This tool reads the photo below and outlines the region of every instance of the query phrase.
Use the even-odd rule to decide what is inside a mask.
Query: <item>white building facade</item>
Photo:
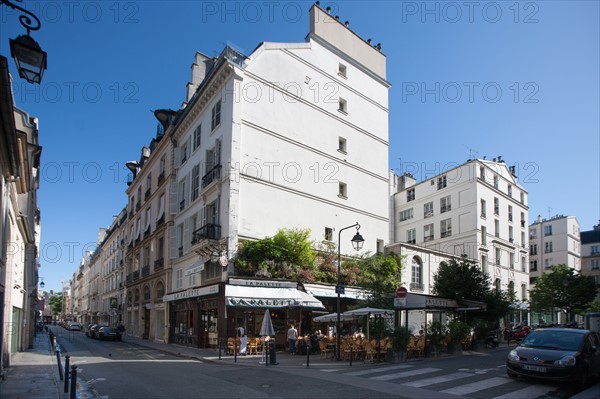
[[[388,241],[388,90],[390,86],[386,79],[386,59],[379,49],[369,44],[315,4],[311,9],[310,35],[304,43],[263,43],[247,57],[228,46],[216,60],[197,53],[185,107],[173,132],[176,182],[171,191],[171,213],[175,218],[174,235],[170,237],[169,246],[173,269],[170,292],[166,297],[172,306],[170,325],[175,342],[203,346],[207,341],[214,344],[217,331],[216,323],[224,321],[221,285],[234,270],[228,261],[236,251],[240,242],[273,236],[280,228],[309,228],[314,242],[337,242],[337,230],[360,222],[360,232],[365,238],[364,251],[381,252]],[[354,253],[350,240],[352,232],[341,239],[341,253]],[[209,262],[210,256],[215,253],[221,256],[221,263]],[[209,338],[193,332],[199,329],[204,331],[210,325]],[[190,334],[201,342],[189,341]],[[199,311],[201,326],[195,318]]]
[[[513,291],[520,302],[527,300],[529,286],[528,263],[528,243],[527,224],[528,216],[527,191],[519,185],[513,169],[507,166],[504,161],[475,159],[418,183],[409,174],[391,177],[391,231],[393,243],[405,243],[435,250],[437,254],[446,254],[450,256],[465,256],[478,262],[484,272],[488,274],[495,288],[505,291]],[[409,292],[429,294],[432,287],[431,278],[440,264],[423,269],[422,260],[417,259],[414,266],[414,255],[407,263],[402,281],[411,283]]]

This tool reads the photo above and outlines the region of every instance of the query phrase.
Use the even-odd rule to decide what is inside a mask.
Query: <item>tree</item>
[[[392,253],[391,255],[385,255],[379,254],[365,257],[361,259],[345,262],[343,265],[347,275],[346,282],[348,282],[348,276],[355,276],[356,281],[356,285],[364,288],[369,292],[366,305],[378,308],[393,309],[393,294],[396,289],[401,286],[401,279],[403,264],[402,259],[397,255]]]
[[[60,314],[62,311],[62,307],[63,299],[62,292],[57,292],[54,296],[50,297],[48,301],[54,315]]]
[[[315,258],[317,253],[312,248],[313,243],[309,239],[310,229],[280,229],[275,235],[261,240],[244,242],[241,246],[234,261],[236,270],[239,275],[292,279],[304,282],[315,282]]]
[[[477,264],[464,258],[459,261],[453,259],[440,265],[437,273],[433,276],[434,284],[432,291],[435,295],[451,299],[459,300],[464,299],[478,301],[486,303],[486,311],[468,313],[469,319],[477,318],[492,321],[496,321],[507,314],[514,299],[514,293],[500,291],[491,288],[489,276],[479,268]]]
[[[564,264],[551,266],[551,272],[542,274],[536,281],[535,286],[530,292],[530,308],[535,311],[551,311],[557,309],[564,311],[567,315],[567,321],[575,313],[577,314],[582,313],[591,305],[595,298],[597,288],[593,277],[580,275],[573,269]]]

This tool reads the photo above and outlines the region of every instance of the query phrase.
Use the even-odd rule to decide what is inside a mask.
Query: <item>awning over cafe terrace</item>
[[[258,308],[292,308],[296,307],[318,309],[323,309],[325,308],[321,302],[313,296],[294,287],[268,287],[262,286],[230,285],[225,285],[225,302],[227,306]]]
[[[427,310],[434,311],[436,310],[441,311],[445,310],[458,311],[486,311],[486,304],[482,302],[467,300],[456,300],[434,296],[421,294],[407,293],[406,298],[406,305],[399,308],[402,310]]]

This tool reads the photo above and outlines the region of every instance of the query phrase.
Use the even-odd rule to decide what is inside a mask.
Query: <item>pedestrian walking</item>
[[[295,324],[290,324],[290,328],[288,329],[287,336],[289,346],[290,354],[293,355],[295,354],[296,345],[298,338],[298,333],[294,325]]]

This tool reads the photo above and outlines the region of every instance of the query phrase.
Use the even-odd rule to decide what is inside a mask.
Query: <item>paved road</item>
[[[63,347],[79,367],[82,376],[99,395],[108,399],[121,398],[297,398],[317,397],[338,398],[377,398],[400,397],[425,399],[466,397],[473,398],[568,398],[577,393],[568,385],[507,378],[503,364],[509,348],[502,348],[484,353],[474,352],[459,356],[396,364],[366,364],[359,362],[352,367],[329,361],[315,361],[310,368],[302,367],[301,356],[293,362],[284,361],[288,354],[279,354],[280,366],[270,367],[253,367],[228,362],[222,363],[180,357],[166,352],[123,342],[103,342],[87,338],[82,334],[73,334],[67,339],[62,339]]]

